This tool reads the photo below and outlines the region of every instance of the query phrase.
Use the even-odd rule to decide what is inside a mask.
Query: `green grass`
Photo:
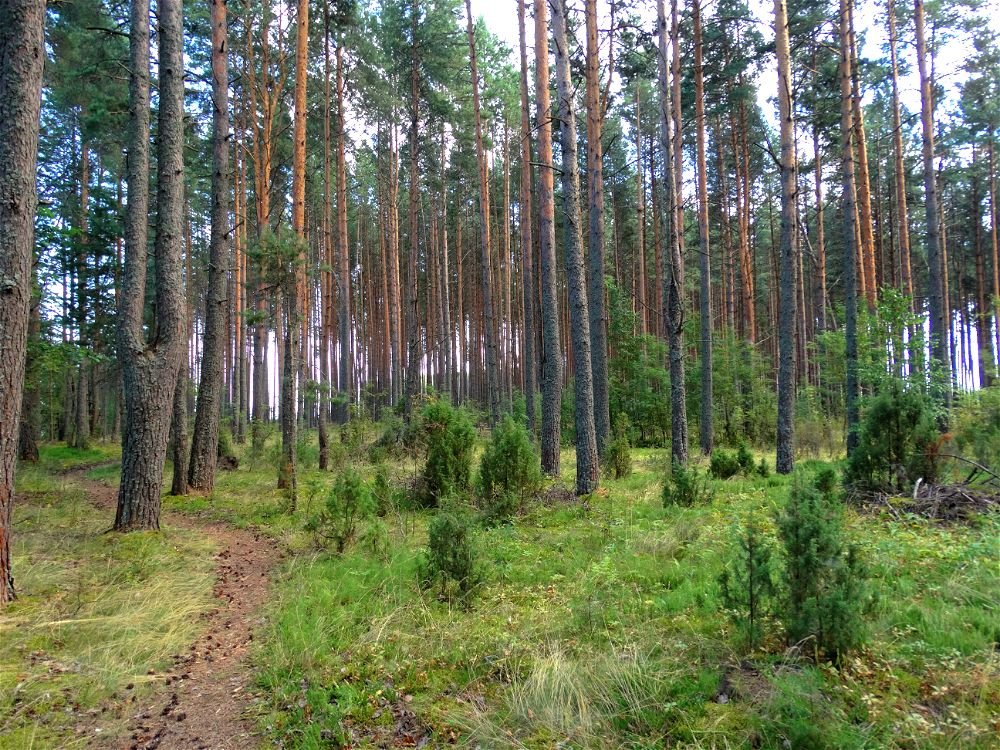
[[[0,612],[0,748],[83,747],[90,738],[75,733],[76,724],[94,725],[93,714],[100,714],[99,724],[105,736],[113,736],[125,727],[128,707],[125,701],[149,690],[153,673],[170,665],[173,656],[186,650],[200,629],[198,615],[211,607],[214,576],[213,546],[206,537],[186,530],[124,535],[105,533],[112,521],[108,511],[96,511],[81,491],[60,474],[53,474],[54,467],[85,466],[114,456],[114,450],[101,446],[75,457],[64,448],[45,445],[38,466],[19,466],[14,514],[13,561],[19,598]]]
[[[787,492],[789,478],[712,480],[713,502],[694,508],[661,507],[660,491],[665,452],[636,449],[632,476],[609,482],[586,502],[533,508],[513,525],[477,533],[485,584],[469,604],[442,601],[417,586],[417,564],[430,511],[390,514],[391,552],[384,561],[357,546],[341,556],[311,551],[304,536],[295,536],[296,517],[282,516],[271,526],[299,545],[283,571],[256,656],[262,727],[271,739],[288,747],[377,746],[399,736],[401,710],[412,712],[434,746],[454,741],[467,746],[545,748],[564,747],[988,748],[999,739],[995,716],[1000,707],[997,611],[998,519],[982,519],[978,525],[942,527],[914,518],[903,522],[849,513],[849,531],[862,547],[871,566],[876,599],[868,618],[869,644],[839,670],[802,660],[786,650],[774,625],[764,651],[749,656],[736,649],[736,635],[720,607],[717,581],[734,521],[751,513],[769,522]],[[278,503],[271,473],[247,472],[245,477],[225,479],[217,493],[241,519],[270,523],[262,515]],[[725,703],[715,701],[723,679],[744,685]],[[561,479],[572,487],[574,455],[564,450]],[[411,465],[396,467],[399,476],[413,475]]]

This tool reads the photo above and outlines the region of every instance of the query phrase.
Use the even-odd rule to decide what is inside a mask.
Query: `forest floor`
[[[293,509],[275,487],[275,445],[256,456],[240,449],[240,470],[222,473],[211,497],[165,498],[164,532],[125,536],[101,534],[113,518],[109,509],[94,513],[87,492],[109,499],[118,477],[112,447],[88,457],[47,445],[40,465],[19,472],[14,561],[23,597],[0,617],[0,748],[113,746],[159,735],[165,747],[229,747],[200,726],[256,733],[258,745],[292,748],[365,747],[602,748],[992,748],[1000,742],[1000,514],[980,515],[964,523],[942,524],[906,512],[905,502],[893,502],[894,512],[847,512],[847,531],[864,555],[874,596],[866,614],[867,645],[835,670],[782,643],[778,624],[769,619],[764,646],[751,652],[742,646],[720,602],[718,576],[732,547],[734,526],[752,516],[769,528],[790,487],[787,477],[711,481],[712,500],[698,507],[664,507],[659,496],[667,455],[661,450],[633,450],[633,472],[582,502],[572,497],[573,451],[562,452],[562,476],[512,524],[477,532],[482,585],[468,602],[449,601],[416,585],[431,512],[400,503],[381,518],[381,536],[362,527],[358,541],[341,555],[319,547],[305,522],[320,510],[334,474],[315,470],[315,435],[303,435],[298,505]],[[397,458],[382,466],[400,489],[411,486],[420,469],[419,457]],[[351,461],[367,479],[377,472],[366,451],[335,443],[334,464]],[[66,478],[64,462],[99,466]],[[802,461],[806,472],[826,462]]]

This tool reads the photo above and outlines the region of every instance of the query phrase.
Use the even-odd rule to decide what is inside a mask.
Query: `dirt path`
[[[126,739],[111,743],[110,747],[134,750],[250,750],[260,745],[246,716],[250,675],[246,659],[255,628],[262,622],[262,606],[268,597],[269,572],[281,555],[273,540],[226,525],[166,511],[162,519],[165,525],[196,530],[212,538],[220,548],[216,555],[217,575],[214,591],[219,606],[205,614],[205,629],[186,654],[178,656],[173,667],[156,677],[164,682],[152,697],[131,706]],[[95,506],[114,511],[117,490],[87,478],[81,473],[74,473],[73,480],[87,492]]]

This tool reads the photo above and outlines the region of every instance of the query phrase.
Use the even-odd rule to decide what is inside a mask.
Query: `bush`
[[[526,500],[537,493],[541,485],[540,460],[525,427],[506,416],[493,431],[482,458],[477,484],[477,493],[487,522],[494,523],[507,521],[523,506]]]
[[[753,476],[756,472],[757,467],[752,453],[744,441],[740,441],[737,450],[736,459],[742,473],[747,476]]]
[[[773,578],[773,561],[772,546],[759,524],[751,517],[744,526],[735,531],[734,553],[725,566],[719,580],[723,604],[751,650],[758,646],[763,636],[763,621],[770,614],[776,590]]]
[[[353,469],[346,469],[337,479],[329,490],[323,510],[308,521],[306,528],[321,542],[334,544],[338,553],[341,553],[354,541],[359,524],[374,517],[376,508],[370,490]]]
[[[938,431],[935,424],[935,417],[928,397],[914,389],[905,387],[897,378],[886,383],[882,392],[870,399],[861,425],[857,444],[848,461],[845,482],[852,487],[868,491],[907,492],[919,477],[931,483],[937,476],[937,449]]]
[[[631,452],[630,454],[631,444],[629,434],[630,429],[628,418],[623,412],[616,416],[612,439],[605,448],[605,452],[602,458],[602,464],[604,473],[607,478],[621,479],[631,474],[632,469]]]
[[[427,443],[427,458],[417,495],[420,505],[424,507],[437,507],[441,498],[451,495],[465,496],[469,491],[471,483],[471,465],[475,436],[474,428],[465,412],[443,401],[436,400],[427,404],[422,411],[421,416]]]
[[[995,386],[967,394],[962,398],[954,416],[953,429],[956,446],[967,457],[993,469],[1000,469],[1000,386]]]
[[[420,581],[423,588],[429,588],[435,585],[440,585],[442,595],[448,596],[456,592],[463,597],[472,592],[480,581],[476,564],[476,549],[473,536],[474,528],[465,514],[450,510],[441,510],[432,519],[428,528],[428,547],[419,566]]]
[[[784,553],[784,573],[787,598],[782,616],[789,641],[796,644],[812,640],[816,656],[836,661],[863,641],[862,614],[866,597],[865,572],[854,546],[844,543],[841,504],[828,489],[831,474],[825,473],[810,485],[797,478],[791,489],[785,508],[776,518]]]
[[[739,459],[737,455],[731,451],[719,448],[714,450],[711,455],[710,461],[709,472],[713,478],[725,480],[733,477],[737,475],[741,472],[741,467]]]
[[[662,497],[664,506],[672,505],[689,506],[710,502],[712,498],[712,493],[708,487],[707,480],[697,469],[674,462],[670,474],[663,484]]]
[[[391,511],[399,507],[401,499],[401,491],[393,485],[387,465],[381,464],[375,467],[375,474],[372,486],[372,493],[377,515],[381,517],[386,515]]]

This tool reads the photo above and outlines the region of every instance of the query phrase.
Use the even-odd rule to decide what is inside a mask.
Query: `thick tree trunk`
[[[174,391],[184,349],[185,316],[182,277],[183,206],[184,175],[183,154],[183,118],[184,112],[182,3],[178,0],[160,0],[158,7],[159,76],[157,230],[154,250],[157,318],[156,337],[147,346],[143,329],[143,305],[146,270],[146,242],[148,210],[148,133],[149,129],[148,10],[147,0],[133,0],[130,29],[130,124],[128,138],[128,201],[125,232],[126,250],[124,281],[118,333],[122,361],[125,405],[121,477],[114,528],[119,531],[159,529],[161,491]]]
[[[586,26],[586,92],[588,195],[589,217],[588,245],[589,257],[589,287],[588,292],[591,366],[593,383],[594,422],[598,454],[603,455],[611,430],[609,408],[609,390],[607,352],[608,340],[604,282],[605,265],[604,222],[603,152],[602,139],[603,114],[600,93],[600,76],[596,0],[585,0]]]
[[[556,268],[554,218],[554,192],[552,138],[549,72],[548,8],[546,0],[534,0],[536,66],[536,126],[538,130],[538,181],[537,192],[539,208],[538,245],[540,260],[540,283],[543,338],[542,353],[542,414],[541,463],[543,471],[552,476],[558,476],[560,467],[562,368],[559,326],[559,307]]]
[[[194,490],[207,493],[213,490],[217,463],[223,380],[223,361],[227,343],[225,319],[228,302],[227,275],[231,261],[229,229],[229,133],[227,11],[226,0],[211,0],[212,50],[213,150],[211,230],[203,352],[194,429],[192,437],[189,483]]]
[[[562,162],[563,218],[565,250],[565,262],[573,351],[576,442],[576,491],[578,495],[589,494],[597,488],[599,480],[599,465],[594,418],[594,402],[591,366],[591,338],[585,266],[580,224],[579,179],[577,156],[577,138],[566,26],[565,0],[556,0],[553,4],[552,26],[556,55],[556,73]]]
[[[671,459],[674,464],[686,466],[688,459],[688,430],[686,408],[683,326],[683,260],[680,244],[676,205],[678,200],[674,170],[674,140],[671,133],[672,112],[673,108],[667,61],[668,49],[667,21],[664,0],[658,0],[658,70],[661,144],[664,169],[664,206],[661,212],[668,241],[666,272],[663,279],[663,319],[668,339],[668,355],[671,385]]]
[[[774,0],[780,127],[780,163],[782,198],[780,246],[780,291],[778,317],[779,366],[778,371],[778,410],[776,472],[786,474],[792,471],[794,463],[794,426],[796,297],[795,278],[797,195],[792,91],[786,0]]]
[[[928,269],[928,291],[929,333],[931,338],[932,354],[944,372],[950,372],[949,339],[945,314],[943,276],[944,271],[940,238],[938,192],[934,163],[934,121],[931,83],[927,68],[927,49],[924,18],[924,0],[914,0],[914,14],[918,64],[921,92],[922,151],[925,189],[926,237]]]
[[[694,44],[696,134],[698,202],[700,292],[701,384],[700,445],[703,455],[710,455],[713,449],[713,359],[712,339],[713,335],[709,221],[707,176],[702,34],[700,0],[692,0]]]
[[[537,435],[536,422],[537,361],[535,346],[537,338],[535,311],[536,292],[535,288],[532,225],[531,181],[532,177],[531,158],[531,130],[529,115],[528,69],[526,47],[525,6],[526,0],[518,0],[521,116],[520,144],[521,158],[518,213],[520,233],[523,306],[523,349],[522,370],[529,432],[533,436]]]
[[[11,542],[14,483],[30,305],[34,285],[31,270],[36,204],[36,165],[43,62],[45,57],[43,34],[45,3],[38,0],[0,0],[0,124],[0,530],[0,606],[14,599],[15,593],[11,562]]]
[[[852,0],[840,0],[839,23],[840,57],[841,133],[841,163],[844,246],[843,273],[845,292],[846,393],[847,431],[847,451],[850,456],[857,444],[859,418],[858,395],[857,308],[858,293],[857,272],[857,236],[856,223],[854,153],[852,143],[854,133],[851,82],[851,51],[849,37],[849,5]]]

